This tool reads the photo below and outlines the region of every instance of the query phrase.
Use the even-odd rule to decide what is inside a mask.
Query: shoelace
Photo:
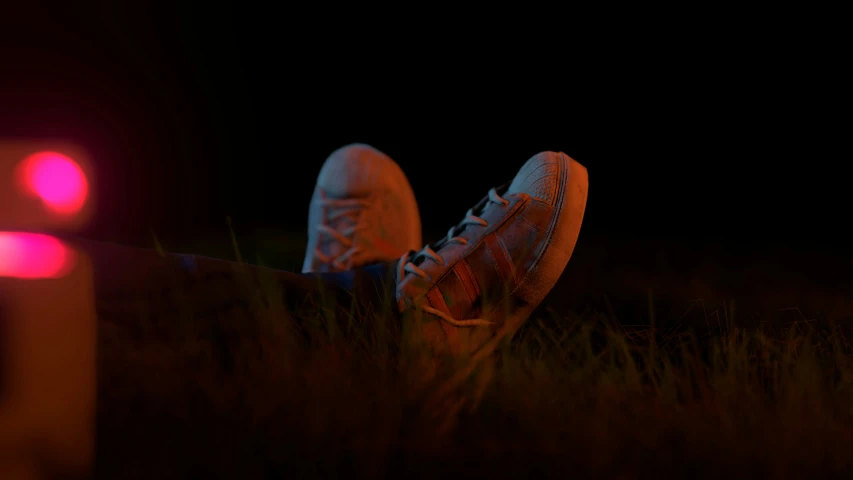
[[[402,256],[398,262],[398,278],[402,279],[405,274],[412,274],[428,282],[431,278],[419,265],[426,259],[432,260],[440,266],[444,266],[446,262],[436,251],[448,245],[453,244],[468,245],[468,240],[458,235],[469,225],[488,227],[488,222],[474,214],[475,209],[482,211],[489,202],[505,206],[511,203],[499,195],[496,189],[491,188],[485,201],[468,210],[464,219],[456,226],[450,228],[446,236],[436,242],[435,249],[428,244],[416,253],[410,252]],[[420,306],[423,311],[436,316],[442,320],[458,327],[470,327],[495,323],[484,319],[457,320],[437,309],[427,306]]]
[[[351,264],[354,256],[360,252],[359,246],[354,244],[353,238],[355,234],[362,226],[358,221],[359,214],[370,204],[366,199],[329,199],[321,192],[320,203],[324,212],[322,223],[318,227],[318,234],[324,234],[340,243],[346,250],[341,254],[334,257],[323,253],[319,247],[315,248],[315,257],[317,261],[338,270],[347,270]],[[349,218],[350,223],[345,229],[337,229],[331,226],[332,222],[343,218]],[[318,245],[320,242],[318,237]]]

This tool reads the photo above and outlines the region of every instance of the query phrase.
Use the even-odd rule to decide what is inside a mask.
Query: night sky
[[[146,244],[150,231],[178,240],[224,228],[227,215],[241,228],[304,229],[312,186],[324,158],[336,148],[350,142],[368,142],[400,162],[415,189],[426,230],[443,232],[492,187],[509,180],[528,157],[542,150],[562,150],[589,167],[591,188],[583,234],[633,239],[663,237],[697,243],[784,244],[816,248],[846,248],[850,197],[846,169],[850,153],[837,146],[846,112],[832,87],[839,82],[834,61],[815,49],[804,51],[775,40],[727,48],[715,37],[693,43],[667,35],[618,39],[604,32],[591,36],[546,26],[530,35],[508,26],[475,33],[459,25],[392,25],[376,16],[374,21],[312,17],[296,12],[274,14],[236,2],[193,7],[189,2],[105,2],[89,7],[26,2],[3,50],[0,68],[0,135],[7,137],[61,138],[74,141],[92,152],[98,171],[99,216],[86,235],[131,244]]]

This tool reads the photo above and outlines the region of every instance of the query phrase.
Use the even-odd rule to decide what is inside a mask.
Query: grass
[[[846,320],[815,322],[803,317],[784,323],[738,321],[739,305],[729,300],[715,304],[683,298],[689,314],[671,316],[649,289],[636,322],[619,322],[612,308],[540,309],[513,338],[504,338],[495,352],[472,365],[465,359],[434,359],[417,339],[421,319],[410,317],[400,324],[388,314],[352,311],[331,319],[325,309],[287,311],[270,283],[257,288],[243,285],[247,305],[200,318],[188,307],[168,318],[154,318],[141,309],[137,320],[108,320],[102,328],[99,440],[99,474],[104,478],[259,478],[346,477],[430,478],[451,472],[477,478],[643,478],[661,474],[677,478],[846,478],[853,470],[853,350]]]

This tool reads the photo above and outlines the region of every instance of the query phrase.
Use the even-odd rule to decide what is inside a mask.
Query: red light
[[[74,252],[57,239],[47,235],[16,232],[0,232],[0,277],[8,277],[24,279],[36,279],[59,278],[68,273],[75,263],[75,256]]]
[[[19,168],[19,181],[23,189],[41,198],[49,208],[60,214],[71,215],[78,213],[83,207],[88,196],[88,184],[85,174],[78,164],[68,157],[57,152],[39,152],[28,157],[22,162]]]

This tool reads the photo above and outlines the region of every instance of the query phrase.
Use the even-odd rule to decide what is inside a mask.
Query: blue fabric
[[[350,271],[335,273],[296,273],[189,254],[167,254],[163,256],[153,249],[141,249],[65,236],[66,241],[87,254],[93,262],[96,296],[125,295],[164,290],[176,285],[184,285],[202,281],[203,272],[229,272],[244,271],[255,277],[263,274],[276,280],[281,286],[286,300],[297,303],[312,295],[333,292],[343,301],[355,301],[364,304],[379,304],[393,301],[394,269],[392,263],[378,263]]]

